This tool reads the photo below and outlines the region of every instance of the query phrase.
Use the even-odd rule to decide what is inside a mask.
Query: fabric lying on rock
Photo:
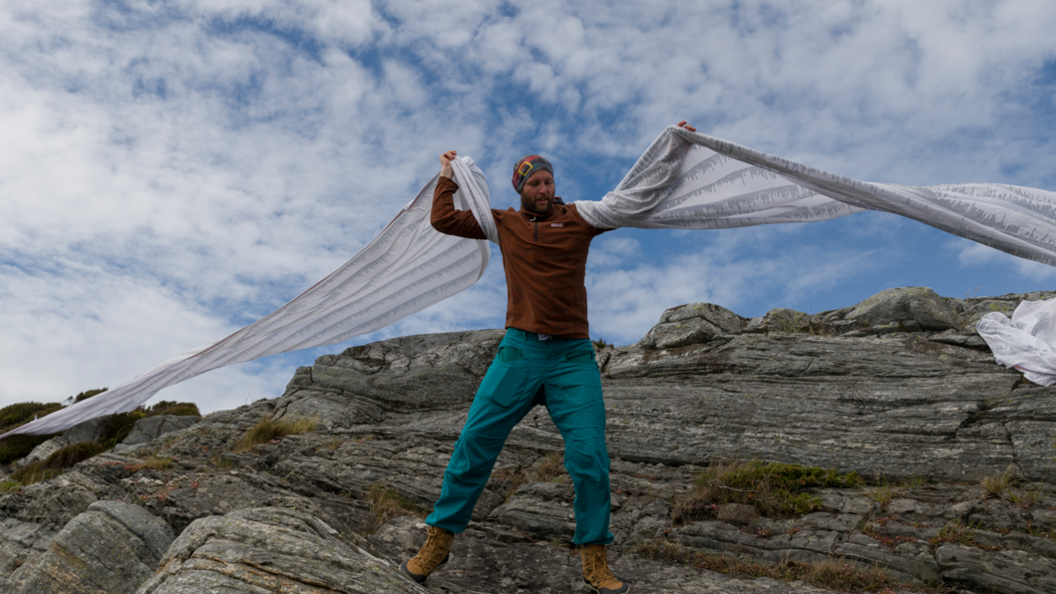
[[[1000,312],[993,312],[986,315],[977,322],[976,329],[991,349],[998,363],[1007,367],[1020,370],[1029,381],[1045,386],[1056,384],[1056,300],[1041,301],[1023,301],[1015,310],[1010,319]]]
[[[579,212],[595,227],[718,229],[764,224],[828,220],[868,209],[896,213],[1023,258],[1056,265],[1056,192],[994,184],[970,184],[917,187],[863,182],[834,175],[699,133],[670,126],[652,144],[617,187],[600,202],[577,201]],[[273,354],[336,343],[384,327],[466,289],[479,279],[489,262],[488,243],[443,235],[432,229],[428,219],[436,177],[377,237],[341,268],[275,312],[220,341],[184,353],[118,387],[7,433],[55,433],[92,417],[132,410],[163,388],[217,368]],[[466,157],[452,162],[460,190],[454,195],[458,208],[471,209],[491,242],[499,242],[486,183],[480,170]]]

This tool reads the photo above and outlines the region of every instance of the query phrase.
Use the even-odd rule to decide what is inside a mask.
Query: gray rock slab
[[[138,594],[195,594],[207,591],[232,592],[281,592],[302,593],[323,591],[347,594],[424,594],[424,590],[402,575],[396,566],[371,554],[356,544],[341,537],[337,530],[320,520],[302,512],[280,508],[251,508],[233,512],[224,516],[202,518],[191,524],[170,547],[157,574],[138,590]]]
[[[979,588],[986,588],[1002,594],[1045,594],[1056,592],[1056,566],[1052,560],[1022,551],[984,551],[978,548],[954,544],[944,544],[936,550],[936,558],[944,578],[955,583],[962,583]]]
[[[84,442],[96,442],[102,437],[105,424],[105,417],[100,417],[83,422],[70,428],[64,432],[62,436],[68,444]]]
[[[149,443],[164,434],[184,429],[198,423],[201,418],[193,416],[161,415],[156,415],[137,420],[129,434],[122,442],[125,446]]]
[[[955,304],[959,301],[941,297],[928,287],[906,287],[885,290],[859,303],[844,318],[848,320],[853,320],[867,326],[872,326],[896,323],[912,320],[918,323],[924,330],[942,330],[961,327],[958,308]]]
[[[0,591],[9,592],[18,592],[24,583],[27,575],[32,572],[56,535],[54,530],[44,525],[22,521],[12,518],[0,519]]]
[[[72,519],[53,540],[48,549],[22,584],[19,594],[111,594],[132,593],[152,575],[161,556],[160,552],[167,548],[173,537],[171,530],[160,520],[131,504],[114,502],[108,502]]]

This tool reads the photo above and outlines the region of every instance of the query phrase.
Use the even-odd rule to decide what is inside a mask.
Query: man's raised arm
[[[455,210],[453,202],[453,195],[459,186],[453,180],[454,174],[451,162],[457,155],[457,151],[453,150],[444,153],[439,157],[441,164],[441,171],[433,198],[430,221],[433,228],[442,233],[473,239],[487,239],[470,210]]]

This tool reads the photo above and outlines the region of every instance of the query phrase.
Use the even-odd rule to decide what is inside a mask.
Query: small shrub
[[[71,397],[75,403],[77,403],[90,398],[107,391],[109,389],[105,387],[104,388],[85,391],[80,393],[75,396]]]
[[[102,445],[94,442],[81,442],[71,444],[55,452],[44,460],[26,466],[17,470],[11,474],[10,479],[17,481],[26,486],[54,477],[61,473],[63,469],[71,467],[106,450]]]
[[[257,445],[276,439],[281,439],[286,436],[307,433],[315,430],[317,422],[315,418],[302,417],[292,421],[272,421],[270,417],[265,417],[246,433],[236,446],[235,451],[241,452],[250,450]]]
[[[90,458],[107,450],[102,445],[94,442],[78,442],[64,447],[52,454],[43,461],[44,465],[51,468],[65,469],[71,467],[80,462]]]
[[[196,404],[192,403],[180,403],[172,401],[160,401],[151,407],[147,412],[147,416],[167,415],[180,416],[191,416],[200,417],[202,416]]]
[[[389,520],[394,517],[403,515],[422,518],[426,515],[418,505],[399,494],[396,488],[379,483],[375,483],[370,487],[367,496],[371,512],[375,518],[375,522],[371,531],[376,531]]]
[[[7,465],[28,455],[35,448],[42,443],[60,434],[37,435],[17,434],[0,440],[0,464]]]
[[[600,351],[606,348],[613,347],[613,344],[609,343],[600,337],[599,339],[592,341],[592,343],[596,350]]]
[[[104,418],[102,434],[99,440],[107,449],[111,449],[117,444],[122,442],[131,432],[136,421],[146,416],[146,414],[141,408],[130,412],[114,414]]]
[[[62,403],[48,403],[27,402],[13,404],[0,408],[0,431],[8,431],[31,421],[35,418],[43,417],[62,408]]]
[[[763,514],[783,514],[788,515],[805,514],[821,507],[821,500],[803,491],[808,488],[825,487],[846,488],[859,485],[862,481],[856,473],[841,475],[836,470],[777,463],[765,464],[759,461],[740,463],[735,461],[727,463],[715,462],[698,477],[693,493],[676,499],[672,515],[675,522],[687,522],[708,517],[713,513],[717,503],[739,503],[753,505]]]

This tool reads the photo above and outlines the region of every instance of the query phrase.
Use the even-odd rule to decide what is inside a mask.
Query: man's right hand
[[[441,163],[441,167],[440,176],[452,179],[454,176],[451,161],[457,157],[457,150],[451,150],[440,155],[439,159]]]

